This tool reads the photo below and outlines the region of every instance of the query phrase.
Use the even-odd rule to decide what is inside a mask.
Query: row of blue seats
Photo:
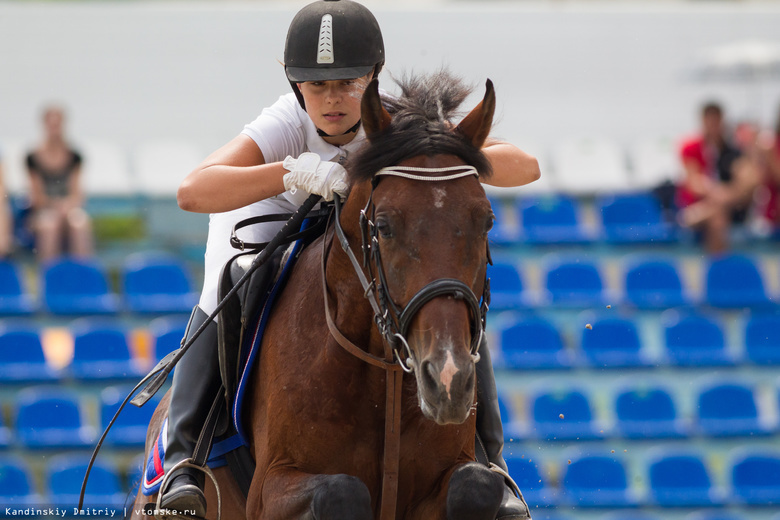
[[[155,253],[137,253],[127,257],[123,263],[120,275],[121,295],[111,290],[107,270],[97,259],[60,258],[41,266],[39,278],[41,287],[38,300],[27,288],[18,265],[8,261],[0,261],[0,315],[28,315],[40,310],[59,315],[114,314],[124,310],[139,313],[189,313],[198,300],[189,271],[184,262],[174,256]]]
[[[612,368],[667,366],[701,367],[706,366],[733,366],[747,363],[757,365],[780,365],[780,314],[753,313],[746,317],[739,334],[742,345],[728,343],[718,315],[694,311],[682,311],[670,310],[652,323],[662,341],[662,349],[653,350],[646,347],[645,335],[647,331],[642,332],[636,320],[632,318],[591,313],[567,323],[568,330],[543,317],[531,314],[504,321],[497,333],[498,342],[494,363],[496,367],[521,370],[550,369],[565,369],[579,367]],[[576,334],[576,340],[568,338]]]
[[[611,243],[655,243],[672,242],[680,239],[681,229],[665,216],[661,203],[652,193],[642,192],[627,194],[617,194],[600,197],[595,200],[595,211],[601,217],[598,228],[591,229],[583,225],[583,202],[579,199],[561,194],[545,196],[507,199],[490,197],[496,219],[496,225],[490,234],[491,239],[497,244],[512,244],[518,242],[534,244],[583,244],[600,241]]]
[[[642,309],[651,309],[704,304],[720,308],[773,307],[777,304],[775,295],[769,294],[757,260],[746,255],[732,254],[709,259],[704,265],[703,296],[699,298],[686,288],[693,284],[684,284],[680,269],[674,259],[647,255],[633,257],[627,264],[623,276],[623,295],[615,288],[606,287],[605,277],[597,261],[583,256],[571,257],[555,255],[544,264],[541,295],[527,288],[521,269],[514,261],[498,260],[487,270],[491,281],[491,310],[516,309],[544,305],[554,305],[558,307],[583,307],[623,303]]]
[[[501,412],[505,425],[504,432],[507,440],[514,441],[525,439],[552,440],[597,440],[616,436],[627,438],[683,439],[690,436],[733,437],[743,436],[755,438],[776,434],[780,429],[776,415],[761,409],[757,403],[754,385],[733,381],[716,383],[701,389],[696,398],[696,416],[690,419],[681,417],[671,393],[662,386],[638,386],[622,389],[614,398],[615,423],[611,424],[595,416],[592,401],[585,391],[573,387],[560,391],[542,390],[528,397],[528,417],[520,417],[504,393],[500,399]],[[66,388],[42,386],[27,388],[19,392],[12,404],[12,418],[7,427],[0,420],[0,446],[17,446],[32,449],[89,447],[96,441],[98,430],[87,417],[89,400]],[[109,434],[107,442],[119,446],[142,446],[155,401],[141,408],[126,406]],[[110,387],[101,392],[99,426],[102,431],[113,417],[129,389]]]
[[[562,460],[541,462],[536,454],[531,458],[508,454],[506,460],[510,473],[522,490],[527,501],[539,507],[572,506],[577,508],[654,506],[659,507],[705,507],[735,505],[760,506],[777,506],[780,502],[780,452],[765,450],[737,448],[727,458],[721,479],[713,478],[715,468],[701,452],[691,449],[662,447],[649,451],[641,472],[620,454],[583,454],[579,448],[573,449]],[[551,463],[558,477],[556,483],[551,479],[549,470]],[[716,485],[718,481],[729,482],[724,486]]]
[[[27,449],[49,449],[66,450],[93,447],[118,410],[131,388],[113,386],[105,388],[100,395],[98,409],[100,431],[88,418],[89,399],[63,387],[43,386],[23,389],[14,399],[11,426],[6,426],[0,420],[0,447],[15,447]],[[122,448],[143,449],[149,422],[156,407],[160,400],[160,396],[156,396],[141,408],[128,404],[118,416],[105,441],[107,445]]]
[[[23,457],[5,454],[0,457],[0,510],[22,511],[26,508],[44,507],[47,511],[51,507],[56,507],[63,511],[71,512],[79,503],[80,491],[89,460],[89,455],[72,453],[52,456],[48,461],[40,490],[36,483],[32,469]],[[127,490],[137,486],[141,473],[141,458],[133,462],[125,473],[113,461],[100,457],[92,467],[84,499],[84,507],[91,509],[97,507],[122,509],[128,497]],[[113,516],[109,511],[104,517]]]
[[[523,407],[514,406],[522,397],[503,392],[498,396],[502,419],[505,423],[504,434],[507,440],[535,439],[540,440],[595,440],[617,437],[632,439],[683,439],[695,436],[722,437],[763,437],[780,433],[777,405],[778,388],[774,386],[775,399],[760,401],[757,384],[740,379],[708,378],[691,392],[690,399],[694,404],[691,418],[680,414],[677,400],[681,399],[664,384],[657,382],[634,382],[619,386],[610,399],[610,414],[614,414],[614,421],[601,417],[608,414],[603,409],[597,418],[594,397],[574,383],[560,389],[542,388],[522,396]],[[528,412],[524,414],[517,413],[521,409]]]
[[[70,378],[83,381],[94,380],[100,381],[129,379],[138,380],[150,369],[152,365],[180,346],[188,322],[184,316],[167,316],[157,318],[150,323],[148,329],[151,338],[150,357],[144,358],[131,351],[128,338],[128,327],[116,318],[104,317],[79,318],[68,327],[73,340],[73,356],[69,364],[62,368],[56,368],[46,359],[42,343],[42,330],[37,326],[9,320],[0,320],[0,383],[23,383],[47,381],[57,381]]]
[[[555,462],[560,477],[555,484],[549,476],[548,464],[540,463],[538,457],[530,458],[507,455],[506,460],[509,470],[522,490],[527,501],[537,507],[615,508],[645,506],[668,507],[707,507],[732,505],[773,506],[780,502],[780,454],[754,450],[738,449],[731,455],[725,471],[729,485],[724,487],[714,484],[711,466],[700,452],[688,450],[658,449],[650,455],[643,480],[647,481],[647,492],[643,493],[630,475],[628,462],[619,455],[599,455],[583,454],[576,450],[567,459]],[[65,507],[77,504],[88,459],[83,453],[53,456],[47,467],[42,493],[37,492],[29,467],[22,458],[7,455],[0,457],[0,504],[6,507],[40,506],[45,502]],[[115,464],[100,458],[92,468],[85,498],[85,505],[122,507],[127,497],[125,490],[138,484],[141,461],[133,462],[125,480]]]
[[[541,245],[584,244],[602,242],[614,244],[671,243],[682,240],[689,240],[693,235],[689,230],[680,227],[673,218],[672,212],[664,209],[660,200],[649,191],[635,193],[613,194],[596,197],[593,207],[597,220],[594,226],[586,226],[584,214],[585,201],[575,197],[558,194],[517,198],[490,198],[496,218],[496,225],[490,234],[492,241],[500,245],[512,245],[518,243]]]
[[[128,257],[123,266],[121,275],[122,297],[110,289],[105,268],[96,260],[59,259],[43,266],[41,272],[40,303],[25,288],[17,266],[9,262],[0,261],[0,314],[29,314],[39,309],[55,314],[113,314],[123,310],[144,313],[189,312],[198,299],[186,265],[176,257],[141,253]],[[698,301],[685,290],[679,271],[673,261],[658,258],[637,260],[627,268],[625,275],[625,302],[641,308],[655,308],[706,303],[717,307],[774,306],[771,296],[767,294],[764,281],[755,261],[747,256],[731,255],[712,259],[707,267],[704,300]],[[548,303],[560,306],[585,306],[615,303],[613,295],[605,286],[602,275],[596,263],[584,258],[560,258],[549,262],[544,275],[544,295],[535,295],[526,289],[520,269],[511,262],[496,262],[489,270],[492,293],[491,309],[500,310]]]

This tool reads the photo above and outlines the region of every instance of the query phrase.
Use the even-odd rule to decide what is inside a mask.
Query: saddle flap
[[[259,313],[266,300],[279,265],[285,248],[280,246],[270,258],[251,275],[249,279],[227,303],[220,312],[218,327],[220,370],[230,410],[232,406],[246,353],[242,349],[244,335],[247,329],[252,330]],[[220,276],[219,295],[221,300],[249,270],[258,252],[237,254],[226,264]]]

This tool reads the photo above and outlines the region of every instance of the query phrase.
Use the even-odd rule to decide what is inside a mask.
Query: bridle
[[[326,275],[326,261],[332,241],[323,239],[322,264],[322,282],[326,320],[330,333],[340,346],[356,357],[387,372],[386,377],[385,432],[383,454],[382,485],[380,505],[380,520],[395,520],[400,458],[401,411],[403,374],[414,371],[415,362],[406,337],[412,319],[425,304],[435,298],[443,296],[464,300],[470,310],[471,340],[470,352],[474,363],[480,360],[479,348],[483,338],[490,299],[489,279],[486,272],[481,303],[469,286],[459,280],[448,278],[437,279],[421,288],[402,309],[390,297],[381,255],[377,230],[373,220],[375,216],[374,191],[382,176],[395,176],[423,182],[441,182],[479,174],[475,167],[464,165],[444,168],[388,167],[377,172],[372,180],[371,192],[365,207],[360,212],[359,223],[361,235],[362,264],[356,257],[340,224],[341,200],[335,197],[335,234],[348,257],[363,289],[363,293],[374,311],[374,321],[383,339],[384,358],[371,354],[344,336],[336,325],[330,312]],[[492,264],[489,247],[486,252],[487,263]],[[368,270],[369,276],[364,273],[364,268]]]
[[[463,165],[443,168],[427,168],[394,166],[385,168],[376,173],[372,181],[372,189],[365,207],[360,211],[359,224],[361,236],[362,263],[358,261],[349,244],[340,222],[341,202],[336,197],[335,206],[335,231],[342,248],[349,258],[363,288],[365,296],[374,310],[374,321],[386,344],[392,352],[392,358],[409,374],[414,368],[413,355],[406,339],[410,325],[417,312],[429,301],[442,296],[448,296],[466,303],[470,310],[471,338],[470,352],[475,363],[480,359],[479,350],[485,330],[486,316],[490,301],[489,279],[486,273],[481,302],[467,284],[457,279],[443,278],[432,281],[420,289],[402,309],[389,295],[387,279],[381,254],[377,229],[374,222],[376,208],[373,202],[374,191],[382,176],[395,176],[417,181],[432,182],[442,182],[479,174],[473,166]],[[488,248],[487,262],[492,264]],[[364,274],[363,267],[369,271],[369,277]],[[443,173],[448,175],[432,175]]]

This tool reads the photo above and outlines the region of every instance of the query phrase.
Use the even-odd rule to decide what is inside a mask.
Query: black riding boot
[[[218,355],[217,323],[212,321],[198,337],[178,363],[174,372],[168,415],[167,442],[165,452],[164,467],[166,474],[178,463],[193,456],[194,449],[221,384]],[[206,501],[203,489],[205,478],[203,472],[188,467],[178,468],[169,479],[160,504],[163,509],[187,512],[187,516],[205,517],[206,509]],[[206,320],[207,314],[199,307],[194,307],[187,333],[188,340]]]
[[[489,348],[484,337],[479,350],[481,358],[476,366],[477,380],[477,427],[476,450],[477,460],[488,465],[494,465],[508,476],[507,466],[502,455],[504,438],[494,374]],[[521,492],[510,479],[504,489],[504,496],[497,517],[503,520],[521,520],[530,519],[530,512]]]

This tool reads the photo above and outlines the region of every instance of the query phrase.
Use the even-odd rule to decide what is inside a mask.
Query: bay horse
[[[369,144],[347,164],[351,192],[324,235],[303,251],[273,309],[253,372],[252,403],[244,417],[252,436],[249,446],[257,465],[246,501],[225,468],[214,471],[222,491],[223,515],[228,518],[346,520],[494,520],[503,494],[503,477],[475,461],[476,381],[475,369],[486,309],[475,295],[487,296],[488,233],[494,217],[479,178],[491,174],[489,163],[480,150],[490,132],[496,98],[489,80],[483,100],[456,126],[449,120],[470,91],[444,71],[401,81],[401,97],[381,100],[376,79],[365,91],[360,109]],[[157,438],[168,400],[164,399],[150,424],[146,453]],[[214,487],[206,482],[210,518],[217,514]],[[150,498],[138,495],[137,509]]]

